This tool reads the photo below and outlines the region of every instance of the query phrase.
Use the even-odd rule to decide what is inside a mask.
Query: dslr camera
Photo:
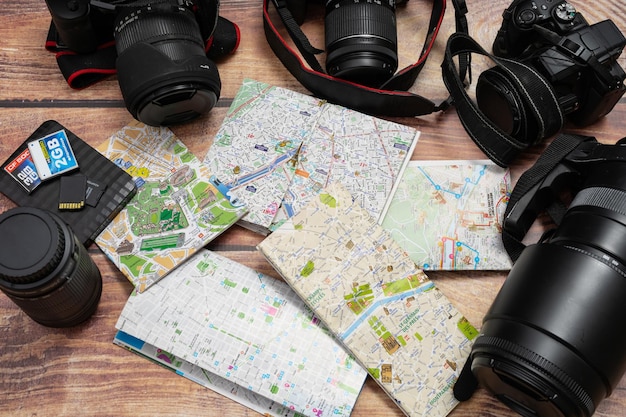
[[[599,403],[611,394],[626,371],[626,302],[626,138],[614,145],[600,144],[593,138],[585,137],[574,147],[567,147],[566,134],[556,138],[545,153],[555,157],[553,166],[545,156],[523,175],[513,191],[503,225],[503,238],[507,235],[520,245],[504,245],[510,255],[519,254],[507,278],[483,320],[483,325],[454,389],[455,396],[460,400],[468,400],[478,383],[488,389],[502,402],[521,415],[527,417],[589,417],[594,413]],[[521,242],[538,215],[549,212],[557,226],[543,234],[538,243],[526,246]],[[557,206],[564,207],[564,212],[552,209]]]
[[[325,0],[325,17],[324,21],[326,58],[326,71],[332,76],[370,87],[379,87],[392,77],[398,68],[396,0]],[[286,0],[287,7],[298,24],[303,23],[307,10],[307,0]],[[397,3],[403,3],[409,0],[402,0]]]
[[[45,0],[58,36],[66,48],[78,54],[90,54],[113,36],[117,52],[116,65],[119,84],[127,109],[138,120],[152,126],[167,125],[185,122],[208,112],[219,99],[221,83],[216,66],[205,54],[205,39],[209,39],[217,25],[219,10],[219,0],[114,0],[108,1],[86,0]]]
[[[626,74],[617,61],[626,43],[624,36],[612,21],[607,20],[591,25],[569,2],[554,0],[516,0],[504,11],[502,25],[493,44],[493,55],[522,62],[536,71],[544,78],[553,92],[563,114],[576,125],[583,126],[589,125],[610,112],[625,92],[624,81]],[[476,86],[476,97],[479,108],[502,130],[521,141],[537,137],[540,127],[538,122],[527,115],[532,114],[526,101],[532,102],[532,91],[519,91],[511,81],[512,75],[497,66],[482,73]]]

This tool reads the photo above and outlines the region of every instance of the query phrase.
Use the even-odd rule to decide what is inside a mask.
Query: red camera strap
[[[267,41],[278,58],[294,77],[306,88],[318,97],[340,105],[370,114],[385,116],[409,117],[423,115],[446,109],[450,104],[449,99],[438,105],[426,98],[407,91],[414,83],[424,65],[433,46],[442,23],[446,7],[446,0],[434,0],[429,26],[423,49],[417,62],[399,71],[380,88],[372,88],[331,76],[322,71],[321,66],[314,55],[319,51],[312,47],[287,8],[285,0],[264,0],[263,11],[264,28]],[[467,7],[464,0],[452,0],[455,10],[457,32],[468,33],[467,15]],[[270,16],[269,7],[270,2],[274,5],[286,29],[300,53],[296,52],[283,38]],[[460,54],[459,59],[459,69],[464,79],[469,63],[469,54]]]

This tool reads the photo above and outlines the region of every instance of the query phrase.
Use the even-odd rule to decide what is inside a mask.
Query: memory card
[[[14,159],[7,164],[3,169],[20,184],[25,188],[28,193],[31,193],[41,182],[29,150],[28,147]]]
[[[59,199],[58,206],[59,210],[78,210],[83,208],[85,204],[85,200],[87,185],[87,177],[83,175],[73,175],[71,176],[64,176],[60,178]]]
[[[65,130],[60,130],[41,138],[28,143],[28,148],[35,165],[38,175],[42,181],[65,173],[78,168],[78,163],[75,157],[67,136]]]
[[[107,187],[107,184],[101,184],[91,179],[87,179],[87,185],[85,201],[86,204],[92,207],[96,207],[98,204]]]

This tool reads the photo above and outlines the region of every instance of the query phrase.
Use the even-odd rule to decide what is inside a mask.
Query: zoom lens
[[[626,191],[622,191],[626,165],[622,161],[602,163],[576,195],[557,229],[540,243],[526,247],[518,259],[485,317],[480,336],[473,345],[471,368],[477,379],[503,402],[523,416],[556,417],[590,417],[600,401],[609,396],[626,371],[626,333],[622,330],[626,324]]]
[[[0,216],[0,289],[32,319],[43,325],[53,327],[67,327],[79,324],[87,319],[95,312],[101,296],[102,284],[100,272],[84,247],[77,239],[67,224],[51,212],[29,207],[20,207],[9,210]]]
[[[182,123],[204,114],[213,108],[220,95],[221,83],[216,66],[207,57],[204,50],[204,44],[198,23],[193,12],[187,8],[168,4],[157,4],[140,8],[124,9],[116,18],[114,33],[118,57],[116,63],[120,88],[129,112],[138,120],[154,126]]]
[[[327,72],[333,76],[355,82],[366,86],[379,87],[393,75],[398,67],[397,46],[397,32],[394,0],[388,0],[380,2],[372,2],[361,0],[329,0],[326,4],[325,29],[325,40],[327,56],[326,61]]]

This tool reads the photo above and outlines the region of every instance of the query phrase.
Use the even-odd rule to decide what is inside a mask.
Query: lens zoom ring
[[[626,215],[626,192],[618,189],[603,187],[590,187],[584,189],[577,193],[570,205],[570,209],[579,206],[590,206],[602,208]]]
[[[475,343],[472,349],[479,349],[484,348],[493,351],[502,351],[520,360],[540,373],[552,376],[557,382],[561,384],[568,390],[573,393],[575,397],[580,403],[589,413],[589,415],[593,414],[595,407],[593,401],[584,388],[580,385],[559,367],[544,357],[522,346],[504,339],[490,336],[480,336]]]
[[[74,257],[78,262],[70,274],[71,279],[66,280],[64,284],[49,294],[34,298],[23,298],[8,294],[7,295],[34,320],[44,325],[56,327],[67,327],[75,325],[85,320],[95,311],[101,295],[102,285],[100,273],[95,264],[91,259],[83,245],[75,241],[77,253]]]
[[[395,11],[388,8],[389,7],[368,3],[358,3],[339,7],[328,12],[325,21],[325,27],[326,45],[329,45],[339,40],[353,36],[361,36],[365,35],[379,37],[391,42],[393,45],[397,45],[397,33],[395,19]]]
[[[203,48],[203,42],[201,38],[199,28],[197,23],[191,12],[187,10],[168,13],[156,12],[149,12],[144,9],[136,12],[135,17],[123,22],[117,24],[115,30],[116,47],[119,54],[129,47],[139,42],[147,42],[152,44],[161,40],[173,39],[181,41],[191,41]]]

